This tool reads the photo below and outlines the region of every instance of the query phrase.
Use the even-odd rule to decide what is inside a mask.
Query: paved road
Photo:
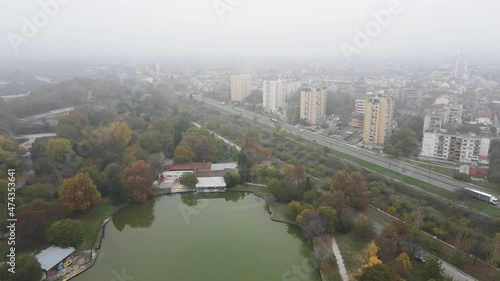
[[[324,146],[385,168],[406,176],[408,176],[444,189],[453,192],[467,187],[471,187],[492,194],[492,192],[471,184],[465,183],[420,167],[396,160],[396,159],[350,145],[340,141],[305,130],[301,130],[298,128],[285,123],[281,123],[283,129]],[[197,96],[195,99],[199,100],[211,105],[249,119],[265,125],[274,126],[274,123],[267,117],[261,115],[228,105],[223,105],[219,102],[214,100]],[[495,197],[500,198],[498,194],[493,194]],[[499,204],[496,208],[500,208]]]
[[[32,145],[37,138],[46,137],[54,137],[57,135],[54,133],[44,133],[40,134],[36,134],[24,135],[15,136],[15,139],[21,139],[26,138],[29,140],[19,145],[27,149],[30,149]]]
[[[343,143],[336,144],[340,142],[313,133],[304,131],[302,132],[298,129],[292,126],[286,124],[282,124],[282,127],[294,132],[296,134],[305,137],[310,137],[318,143],[328,147],[332,147],[336,150],[340,150],[336,147],[344,148],[346,146],[350,148],[343,151],[345,153],[362,159],[363,153],[357,153],[361,151],[366,152],[370,155],[366,158],[372,159],[376,156],[382,158],[379,163],[385,164],[386,158],[380,155],[363,150]],[[257,122],[271,126],[275,124],[267,118],[250,112],[229,106],[225,106],[216,101],[207,99],[205,97],[204,102],[220,108],[253,120],[257,117]],[[450,264],[440,259],[445,274],[452,277],[456,281],[478,281]],[[397,172],[403,171],[405,163],[397,161],[391,159],[389,163],[390,166],[384,166],[387,168],[395,167]],[[382,230],[384,226],[379,223],[373,222],[375,234],[379,234]],[[432,180],[431,176],[431,183],[437,185],[442,181],[436,180]],[[447,190],[454,191],[456,187],[452,186]],[[423,169],[419,169],[425,171],[426,174],[433,173]],[[430,255],[430,253],[423,251],[425,255]],[[418,167],[407,165],[411,168],[418,168]],[[354,155],[349,153],[349,152],[355,151]],[[366,161],[374,163],[371,159]],[[409,172],[404,174],[410,176]],[[337,260],[342,259],[340,258],[336,256]],[[339,271],[341,266],[339,262]],[[418,176],[420,174],[414,173]],[[427,179],[425,176],[423,180]]]
[[[35,115],[22,118],[20,120],[24,122],[31,122],[44,118],[51,118],[56,116],[65,114],[70,112],[74,110],[74,107],[65,107],[67,108],[62,108],[43,113]]]

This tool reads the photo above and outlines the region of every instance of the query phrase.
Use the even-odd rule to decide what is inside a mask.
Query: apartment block
[[[452,105],[434,104],[428,109],[426,111],[424,119],[424,132],[428,131],[431,132],[441,132],[443,126],[447,124],[456,125],[461,124],[462,106],[460,105]]]
[[[266,111],[272,112],[276,112],[284,108],[286,101],[286,89],[282,80],[277,80],[273,81],[263,81],[263,106]]]
[[[394,105],[394,99],[390,96],[378,96],[370,97],[366,102],[365,107],[363,127],[363,144],[383,146],[391,131],[391,125],[393,117]]]
[[[403,88],[401,95],[403,102],[403,107],[406,109],[417,109],[421,106],[422,94],[422,90],[417,89],[413,88],[405,88],[404,90]]]
[[[304,88],[301,90],[300,103],[300,119],[314,125],[322,125],[326,118],[326,87],[321,87],[319,88]]]
[[[355,99],[355,105],[354,112],[357,114],[364,114],[365,110],[366,100],[367,102],[366,98],[362,98],[364,99]]]
[[[474,134],[450,134],[430,132],[424,132],[423,142],[420,157],[430,159],[442,160],[456,163],[471,164],[475,163],[485,165],[489,164],[488,154],[491,142],[490,138],[478,136]]]
[[[252,78],[250,74],[243,74],[239,75],[231,75],[231,101],[237,101],[239,102],[245,99],[251,92],[252,82]]]

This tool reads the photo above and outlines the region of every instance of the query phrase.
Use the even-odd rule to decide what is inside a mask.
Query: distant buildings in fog
[[[238,75],[231,75],[231,101],[235,101],[239,102],[243,100],[251,93],[252,87],[252,76],[249,74],[242,74]]]
[[[278,79],[279,80],[267,81],[263,81],[263,106],[266,111],[271,112],[276,112],[280,110],[284,110],[286,105],[289,93],[296,92],[302,85],[300,81],[289,81]]]
[[[468,60],[466,56],[461,53],[457,56],[453,71],[453,77],[456,78],[463,79],[466,75],[467,74]]]
[[[284,84],[282,80],[277,80],[273,81],[263,81],[263,106],[266,111],[272,112],[276,112],[284,108],[286,100],[286,91],[284,87]]]

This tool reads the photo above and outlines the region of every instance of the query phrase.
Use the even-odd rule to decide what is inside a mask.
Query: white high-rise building
[[[455,64],[454,69],[453,77],[462,79],[463,78],[466,76],[468,64],[468,58],[461,53],[457,56]]]
[[[241,101],[247,97],[251,92],[252,80],[252,78],[250,74],[242,74],[240,75],[231,75],[231,101]]]
[[[284,108],[286,101],[286,91],[284,87],[284,84],[282,80],[277,80],[273,81],[263,81],[263,106],[267,111],[274,112]]]

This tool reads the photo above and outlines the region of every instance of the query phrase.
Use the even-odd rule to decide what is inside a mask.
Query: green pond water
[[[151,200],[142,205],[129,205],[114,215],[112,221],[107,224],[98,259],[94,266],[74,279],[75,281],[92,280],[115,281],[163,281],[167,280],[184,281],[227,281],[231,280],[248,281],[303,281],[315,281],[320,280],[318,269],[313,271],[310,263],[312,248],[303,237],[298,228],[271,221],[263,200],[249,193],[229,192],[222,194],[198,195],[192,193],[162,197]]]

